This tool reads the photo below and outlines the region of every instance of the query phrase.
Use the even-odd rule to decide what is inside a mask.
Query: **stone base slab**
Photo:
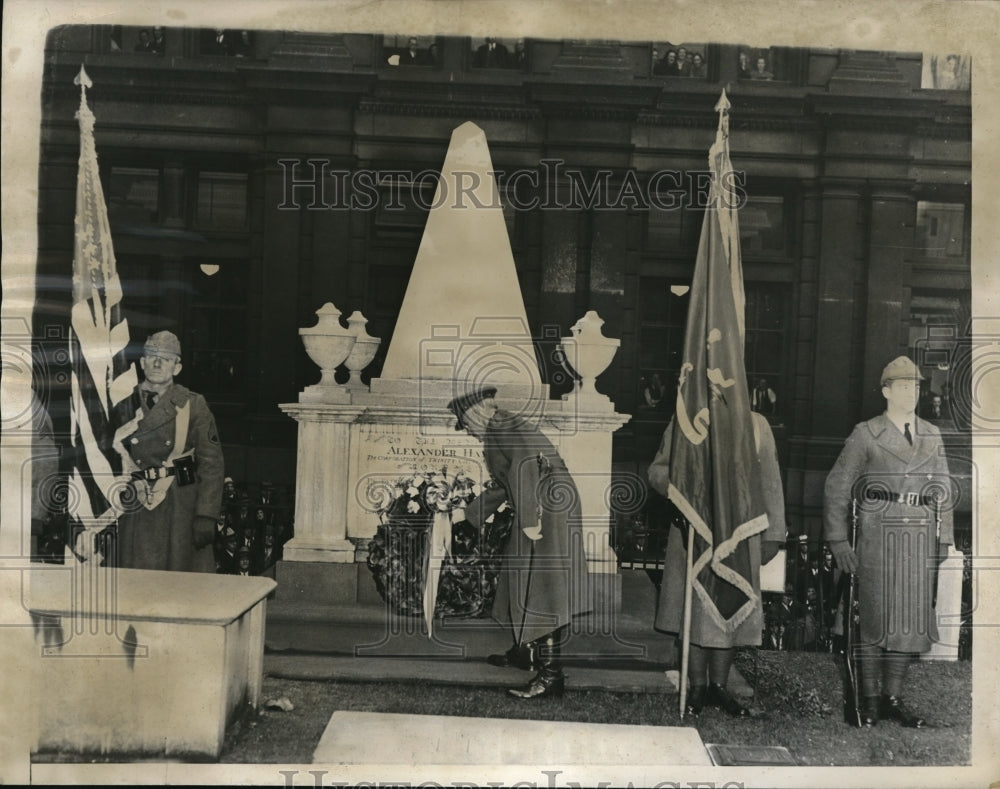
[[[642,765],[711,766],[712,762],[696,729],[685,727],[644,726],[401,714],[337,711],[332,716],[314,753],[313,764],[503,765],[516,764],[638,766]]]

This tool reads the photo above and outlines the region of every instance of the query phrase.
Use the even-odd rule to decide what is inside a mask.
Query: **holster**
[[[184,486],[194,484],[198,482],[198,478],[196,473],[197,467],[197,463],[193,455],[189,455],[191,454],[178,457],[173,461],[173,465],[177,486]]]

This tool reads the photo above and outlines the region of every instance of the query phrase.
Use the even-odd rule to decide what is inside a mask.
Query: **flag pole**
[[[729,130],[728,115],[731,105],[724,89],[713,109],[719,114],[716,140],[709,153],[709,162],[713,177],[712,193],[716,200],[724,200],[721,205],[715,205],[721,227],[724,252],[732,286],[740,349],[743,345],[745,334],[744,311],[745,307],[742,272],[739,262],[738,239],[733,211],[735,207],[730,196],[723,197],[720,191],[720,156],[728,162],[728,138]],[[679,713],[682,721],[685,715],[687,698],[687,677],[690,652],[690,632],[692,624],[693,569],[694,527],[688,520],[684,598],[681,637],[681,665],[678,679],[679,691]]]
[[[689,658],[693,578],[691,578],[693,561],[694,539],[694,527],[688,522],[687,535],[685,585],[682,633],[682,650],[680,674],[678,678],[679,692],[679,712],[682,720],[685,714],[687,697],[687,678]]]

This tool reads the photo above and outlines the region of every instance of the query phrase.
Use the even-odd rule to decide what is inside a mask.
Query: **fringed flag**
[[[86,559],[93,554],[94,533],[115,522],[131,496],[129,459],[121,441],[135,429],[136,405],[131,398],[138,382],[136,369],[127,362],[126,351],[130,339],[128,325],[121,313],[122,293],[99,173],[94,134],[95,117],[87,104],[86,89],[93,86],[83,67],[73,82],[81,87],[81,99],[77,117],[80,129],[80,151],[77,188],[73,274],[73,298],[69,344],[71,363],[71,438],[74,459],[70,482],[69,511],[77,538],[77,556]]]
[[[728,102],[724,92],[715,109],[721,113],[716,141],[708,156],[713,177],[708,209],[705,213],[693,281],[671,443],[669,496],[694,529],[694,546],[689,583],[716,624],[726,633],[735,630],[758,604],[751,580],[748,538],[765,530],[768,522],[762,502],[743,352],[743,284],[740,257],[737,206],[728,147]]]

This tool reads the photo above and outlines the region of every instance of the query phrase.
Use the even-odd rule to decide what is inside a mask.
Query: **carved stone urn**
[[[368,321],[359,310],[355,310],[347,320],[349,332],[356,337],[356,341],[343,364],[350,372],[350,377],[345,386],[351,390],[365,389],[369,388],[361,381],[361,372],[373,361],[381,342],[381,338],[373,337],[367,334],[366,325]]]
[[[613,359],[620,345],[620,340],[603,336],[601,328],[605,322],[591,309],[571,329],[571,336],[562,338],[559,348],[562,352],[564,366],[568,365],[575,372],[576,384],[574,391],[564,398],[568,399],[574,397],[581,399],[605,403],[611,401],[608,397],[598,392],[595,386],[596,378],[605,371]]]
[[[335,378],[336,368],[347,358],[356,342],[356,335],[341,325],[339,318],[341,313],[332,303],[328,302],[316,312],[318,319],[314,327],[300,328],[299,332],[308,355],[320,368],[322,373],[321,380],[313,387],[308,387],[305,391],[317,394],[335,389],[341,389]]]

